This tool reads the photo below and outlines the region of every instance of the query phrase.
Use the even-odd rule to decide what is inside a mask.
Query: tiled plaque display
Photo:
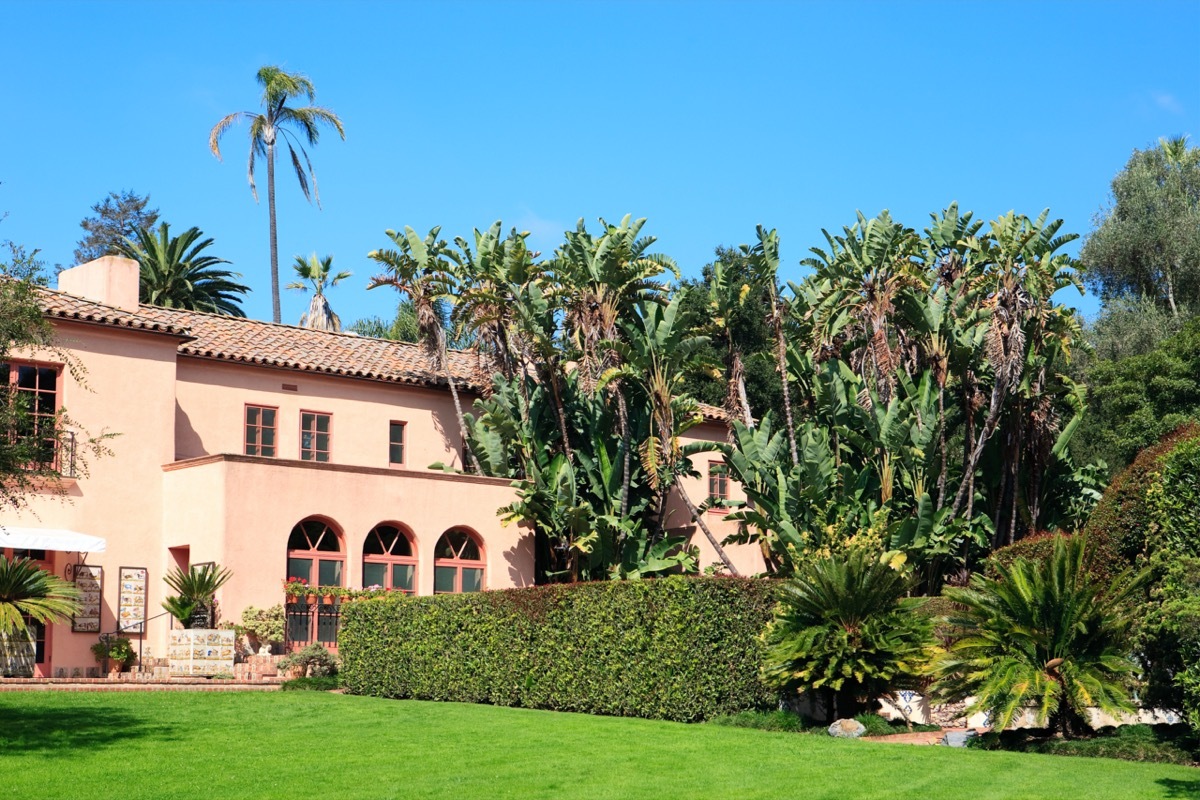
[[[146,616],[146,599],[147,569],[135,567],[120,567],[120,589],[118,609],[118,622],[122,633],[143,633]]]
[[[75,584],[80,594],[79,613],[72,618],[72,632],[100,632],[100,619],[103,567],[76,564],[73,571]]]
[[[170,631],[169,660],[171,676],[187,677],[194,676],[210,676],[220,673],[233,673],[234,666],[235,630],[195,629]]]

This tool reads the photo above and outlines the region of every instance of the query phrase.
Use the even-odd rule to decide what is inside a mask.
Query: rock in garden
[[[865,732],[865,727],[859,722],[853,719],[839,719],[829,726],[828,731],[829,735],[839,738],[860,738]]]
[[[951,747],[966,747],[969,740],[977,736],[977,732],[973,730],[962,730],[958,731],[950,731],[946,733],[940,744]]]

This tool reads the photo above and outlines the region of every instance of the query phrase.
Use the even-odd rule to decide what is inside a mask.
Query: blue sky
[[[245,306],[251,317],[270,318],[266,202],[255,205],[245,179],[246,128],[230,131],[219,163],[206,148],[209,129],[226,112],[257,109],[256,69],[268,63],[309,74],[319,101],[342,116],[348,139],[324,138],[313,152],[324,210],[306,204],[285,163],[278,173],[280,263],[286,282],[293,256],[318,251],[356,274],[329,295],[344,321],[393,312],[392,290],[364,291],[372,269],[365,253],[386,243],[385,228],[441,226],[449,238],[498,220],[531,231],[534,246],[549,253],[578,218],[645,216],[661,250],[675,257],[686,274],[696,275],[716,245],[750,241],[759,222],[780,229],[788,279],[802,275],[798,262],[821,234],[883,209],[916,228],[952,200],[988,219],[1012,209],[1035,216],[1045,206],[1071,230],[1085,235],[1130,153],[1168,135],[1200,133],[1200,3],[392,3],[9,3],[0,4],[0,25],[8,34],[0,51],[0,213],[0,236],[40,250],[48,263],[69,265],[83,216],[112,189],[148,193],[175,230],[198,225],[254,290]],[[308,299],[284,291],[284,320],[295,323]],[[1067,299],[1093,314],[1095,299]]]

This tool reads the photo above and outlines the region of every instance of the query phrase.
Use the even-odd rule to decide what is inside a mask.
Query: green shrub
[[[731,715],[720,715],[708,720],[713,724],[724,726],[778,732],[801,733],[812,733],[825,732],[826,727],[810,721],[793,712],[787,710],[767,711],[757,711],[750,710]]]
[[[433,597],[386,597],[356,602],[344,610],[339,642],[343,685],[349,693],[389,697],[481,703],[624,716],[690,721],[774,705],[775,696],[758,677],[762,658],[761,635],[772,614],[775,586],[768,580],[672,577],[652,580],[596,582]]]
[[[340,684],[338,677],[327,675],[297,678],[285,681],[279,687],[284,691],[330,691],[339,688]]]
[[[902,720],[889,720],[878,714],[872,713],[862,713],[853,718],[865,727],[864,736],[885,736],[915,732],[930,732],[942,730],[940,726],[936,725],[914,723],[911,728]]]
[[[298,668],[303,670],[301,677],[321,677],[335,675],[338,671],[338,659],[319,643],[312,643],[279,661],[278,669],[286,671]]]
[[[1194,446],[1200,439],[1200,425],[1187,424],[1165,437],[1157,444],[1142,451],[1130,466],[1115,478],[1094,510],[1083,530],[1094,546],[1105,548],[1115,558],[1121,559],[1121,567],[1134,565],[1139,557],[1153,549],[1153,538],[1162,528],[1162,521],[1156,518],[1156,510],[1148,501],[1148,497],[1161,475],[1163,464],[1178,447],[1190,443]],[[1195,522],[1194,505],[1190,514]]]
[[[256,653],[264,644],[274,650],[284,643],[285,635],[285,614],[282,605],[278,604],[270,608],[262,609],[248,605],[242,612],[240,624],[223,624],[222,627],[231,627],[239,637],[244,637],[246,646],[252,653]]]
[[[1005,729],[1019,712],[1035,707],[1039,725],[1049,724],[1065,736],[1084,730],[1088,706],[1113,714],[1133,710],[1130,694],[1132,676],[1139,666],[1128,657],[1135,618],[1132,601],[1143,589],[1146,575],[1126,572],[1104,585],[1085,570],[1086,540],[1080,537],[1063,537],[1055,540],[1053,554],[1042,562],[1017,559],[1009,566],[999,568],[998,578],[973,575],[969,588],[947,587],[943,594],[966,608],[961,616],[952,621],[964,627],[966,635],[951,646],[936,668],[939,677],[932,694],[944,703],[972,699],[965,712],[989,711],[996,728]]]
[[[1044,730],[1017,730],[998,732],[989,732],[968,741],[968,747],[989,750],[1001,750],[1073,756],[1110,758],[1131,761],[1179,764],[1194,764],[1200,756],[1200,742],[1183,726],[1128,725],[1116,728],[1105,728],[1088,738],[1069,740],[1054,737]]]
[[[905,597],[911,587],[909,579],[873,554],[859,549],[837,557],[828,557],[802,564],[793,578],[783,584],[778,611],[767,633],[765,678],[787,692],[823,692],[834,717],[848,716],[869,707],[871,702],[889,689],[916,688],[935,649],[934,620],[919,611],[925,599]]]

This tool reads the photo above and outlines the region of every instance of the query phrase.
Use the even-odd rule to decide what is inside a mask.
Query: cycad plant
[[[0,637],[12,635],[25,635],[27,630],[27,618],[43,624],[50,624],[71,616],[77,612],[79,593],[74,585],[41,568],[33,561],[23,558],[8,559],[0,553]]]
[[[1131,710],[1130,689],[1135,663],[1129,658],[1133,595],[1142,585],[1146,576],[1126,573],[1102,585],[1085,570],[1085,537],[1060,537],[1047,560],[1033,561],[1020,558],[1008,566],[997,565],[997,578],[976,574],[967,588],[946,588],[943,594],[966,610],[949,621],[966,632],[938,664],[939,679],[933,690],[945,702],[975,697],[966,713],[987,712],[995,729],[1005,729],[1019,712],[1033,710],[1038,724],[1051,727],[1058,735],[1067,736],[1083,729],[1089,707],[1113,714]]]
[[[919,610],[925,599],[906,597],[911,583],[906,576],[889,565],[888,561],[863,548],[807,563],[782,588],[778,613],[766,632],[768,648],[764,671],[767,680],[785,689],[798,692],[811,691],[823,693],[834,718],[853,716],[883,694],[915,685],[936,653],[932,619]]]
[[[216,564],[192,565],[187,571],[177,568],[165,577],[164,581],[178,595],[169,597],[163,602],[162,606],[186,628],[211,628],[214,622],[215,594],[232,576],[231,571]]]

